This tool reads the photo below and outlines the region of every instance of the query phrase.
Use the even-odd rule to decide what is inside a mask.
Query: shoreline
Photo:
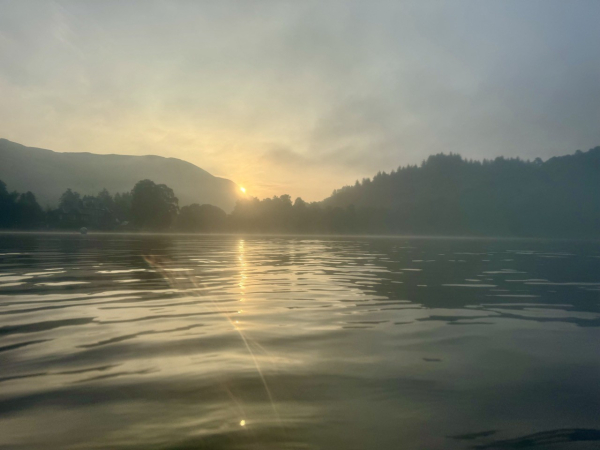
[[[92,236],[173,236],[192,237],[196,236],[203,237],[217,236],[222,237],[252,237],[311,238],[360,238],[375,239],[448,240],[464,240],[481,241],[492,240],[515,241],[553,241],[576,242],[600,242],[600,237],[549,237],[505,236],[472,236],[450,235],[426,235],[404,234],[356,234],[298,233],[280,233],[272,232],[268,233],[252,232],[198,232],[192,233],[168,231],[162,232],[130,231],[123,232],[115,231],[89,231],[85,234],[81,234],[78,230],[67,231],[31,230],[0,230],[0,235],[58,235],[87,237]]]

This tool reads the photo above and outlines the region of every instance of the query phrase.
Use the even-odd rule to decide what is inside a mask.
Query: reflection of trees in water
[[[41,267],[54,268],[58,272],[52,275],[52,282],[63,282],[82,281],[86,283],[75,286],[62,286],[64,292],[73,290],[84,293],[96,292],[112,287],[114,282],[120,279],[131,278],[132,274],[143,283],[127,283],[127,289],[144,291],[164,288],[169,285],[159,274],[148,270],[149,266],[144,260],[143,255],[155,255],[167,260],[175,258],[179,250],[174,238],[164,235],[120,234],[88,235],[57,233],[44,233],[42,234],[20,234],[0,235],[0,247],[4,250],[17,249],[21,254],[11,256],[11,270],[36,270]],[[31,285],[27,284],[14,289],[32,289]],[[34,285],[33,288],[40,291],[45,289],[41,286]],[[40,281],[33,278],[34,284]]]
[[[392,309],[396,304],[405,308],[408,300],[415,307],[450,309],[471,309],[475,314],[466,316],[437,314],[420,320],[444,322],[455,325],[472,325],[489,323],[491,319],[505,318],[540,322],[557,322],[570,323],[580,326],[600,326],[600,319],[569,317],[537,317],[533,314],[524,315],[518,312],[529,310],[537,304],[545,308],[555,308],[572,312],[585,312],[598,313],[600,309],[597,302],[598,291],[581,289],[577,286],[552,286],[506,281],[515,278],[529,279],[534,278],[561,279],[566,276],[581,281],[598,281],[596,259],[583,256],[598,249],[587,244],[533,241],[435,239],[396,239],[392,238],[356,239],[331,238],[320,241],[325,244],[314,256],[324,266],[323,270],[338,282],[365,292],[370,298],[370,304]],[[581,255],[570,259],[540,260],[536,253],[559,252],[568,249]],[[506,248],[526,246],[535,250],[530,254],[518,255]],[[466,280],[480,280],[476,284],[486,284],[492,287],[472,288]],[[510,310],[503,311],[497,307],[510,302]],[[507,266],[517,268],[514,272],[503,271]],[[518,296],[511,299],[511,293]],[[527,297],[517,297],[523,293]]]
[[[559,444],[564,444],[576,442],[585,442],[600,441],[600,430],[596,429],[579,429],[563,429],[541,432],[527,435],[512,439],[498,440],[483,444],[474,445],[470,448],[482,450],[487,449],[517,449],[538,447],[545,448],[550,445]],[[495,431],[477,433],[455,436],[451,436],[452,439],[463,440],[474,440],[495,434]]]
[[[73,273],[56,274],[57,281],[61,276],[80,276],[94,285],[79,285],[77,291],[114,290],[116,298],[101,307],[108,317],[90,317],[77,324],[68,317],[60,322],[43,321],[46,333],[91,323],[109,332],[85,343],[76,342],[78,350],[59,359],[66,367],[57,372],[97,371],[81,381],[103,381],[91,389],[85,384],[41,394],[28,395],[6,403],[5,411],[35,411],[35,407],[58,405],[74,408],[79,405],[123,405],[123,391],[129,401],[154,401],[172,416],[159,411],[160,422],[176,426],[200,414],[210,418],[211,408],[230,408],[232,423],[208,435],[190,438],[182,431],[181,442],[170,441],[172,448],[307,447],[328,432],[333,442],[346,432],[338,424],[350,424],[365,441],[378,442],[381,448],[402,448],[380,445],[381,440],[394,440],[400,423],[396,414],[403,409],[432,408],[432,417],[453,421],[448,426],[471,423],[470,428],[479,430],[498,425],[487,421],[487,411],[482,406],[497,408],[497,401],[514,397],[504,410],[511,422],[505,426],[506,435],[491,430],[451,437],[459,441],[449,443],[474,449],[567,448],[572,443],[592,446],[599,441],[598,430],[563,429],[516,437],[510,433],[513,425],[550,405],[554,417],[569,417],[570,423],[594,403],[593,367],[574,372],[571,365],[554,366],[551,360],[538,367],[555,369],[563,366],[565,373],[552,370],[534,371],[535,378],[517,378],[527,384],[522,390],[515,381],[494,375],[497,370],[476,371],[471,364],[455,375],[465,379],[488,373],[485,384],[457,390],[458,379],[446,370],[472,347],[455,348],[441,358],[421,356],[438,353],[443,348],[438,341],[414,349],[417,362],[424,365],[423,379],[414,379],[396,365],[361,364],[365,371],[356,373],[339,364],[339,373],[328,373],[324,361],[386,350],[386,335],[367,332],[335,329],[331,334],[308,336],[301,327],[281,329],[281,335],[258,341],[274,354],[294,356],[313,349],[319,355],[312,372],[272,372],[267,379],[276,399],[292,408],[310,407],[313,420],[288,420],[284,438],[267,408],[262,380],[246,372],[235,373],[227,365],[226,376],[217,381],[209,376],[191,376],[190,378],[147,377],[144,381],[133,375],[150,375],[152,367],[114,369],[132,354],[137,358],[155,358],[158,366],[164,355],[224,354],[239,347],[239,340],[219,333],[195,336],[171,334],[205,326],[203,306],[189,289],[203,288],[199,292],[229,294],[205,301],[237,300],[244,282],[249,300],[281,288],[281,303],[262,302],[275,317],[282,314],[302,325],[302,312],[282,313],[276,308],[301,295],[310,302],[318,298],[325,301],[356,301],[345,287],[361,290],[365,303],[355,302],[374,314],[364,324],[384,323],[377,312],[411,301],[410,307],[457,309],[493,300],[485,289],[444,288],[443,283],[456,283],[487,271],[497,272],[508,265],[527,273],[524,278],[548,276],[533,256],[514,257],[514,262],[505,262],[502,254],[515,243],[374,239],[263,238],[161,236],[161,235],[11,236],[11,245],[21,243],[39,254],[32,256],[41,270],[71,258],[68,266],[76,269]],[[527,299],[527,302],[564,303],[567,296],[574,307],[569,311],[586,309],[577,303],[595,294],[567,286],[553,298]],[[478,311],[473,315],[454,316],[451,311],[430,311],[430,319],[458,325],[486,317]],[[143,254],[160,260],[166,272],[98,274],[101,271],[153,268],[142,259]],[[586,267],[582,259],[556,260],[555,264],[573,266],[576,279],[584,281]],[[311,318],[337,323],[345,319],[332,309],[309,312]],[[119,418],[119,427],[148,424],[144,411]],[[395,345],[403,340],[394,338],[391,353],[382,353],[388,362],[402,359]],[[558,386],[569,405],[551,405]],[[109,284],[121,278],[143,278],[143,284]],[[238,413],[230,398],[241,399],[249,414]],[[511,375],[512,359],[503,360],[491,353],[498,366],[506,366]],[[505,283],[505,278],[516,275],[488,274],[494,280],[485,283]],[[438,429],[429,422],[424,432],[439,439]],[[499,262],[490,265],[481,261],[494,251]],[[45,372],[32,370],[22,376],[44,376]],[[481,416],[474,419],[468,415],[476,407]],[[16,335],[29,328],[4,330]],[[184,317],[193,318],[189,325],[177,322]],[[527,287],[541,294],[546,286]],[[516,310],[527,306],[509,306],[513,318]],[[238,425],[241,418],[249,419],[246,428]],[[312,276],[325,286],[310,285]],[[419,436],[403,445],[418,445]],[[458,331],[455,327],[442,327],[446,333]],[[294,285],[304,275],[307,285]],[[173,290],[162,277],[171,276]],[[403,271],[404,268],[422,268],[421,272]],[[148,314],[144,301],[165,300],[159,303],[148,303]],[[584,406],[578,401],[584,394],[588,399]],[[81,300],[95,302],[93,297],[81,296]],[[430,378],[446,378],[448,385]],[[62,307],[49,301],[47,308]],[[365,403],[348,403],[349,397]],[[116,318],[120,307],[127,313]],[[451,263],[449,259],[463,259],[465,262]],[[524,287],[508,283],[507,289]],[[535,317],[518,317],[523,320],[539,320]],[[177,271],[178,268],[193,268],[194,271]],[[495,317],[510,317],[494,311]],[[124,294],[121,289],[139,292]]]

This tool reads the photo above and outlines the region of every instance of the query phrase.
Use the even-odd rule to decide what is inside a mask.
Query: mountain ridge
[[[167,185],[173,189],[179,199],[180,206],[194,203],[215,205],[228,212],[232,210],[239,197],[239,187],[230,180],[212,175],[207,171],[189,162],[177,158],[154,155],[138,155],[102,154],[87,152],[61,152],[35,147],[30,147],[1,138],[0,143],[0,178],[12,189],[19,191],[33,191],[42,207],[56,206],[61,195],[68,187],[85,195],[94,195],[105,188],[113,193],[130,191],[138,180],[147,179]]]

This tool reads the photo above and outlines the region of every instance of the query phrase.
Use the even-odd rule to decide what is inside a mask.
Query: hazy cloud
[[[88,151],[104,153],[158,154],[186,159],[215,174],[231,178],[259,197],[287,192],[314,200],[329,194],[332,189],[378,171],[420,161],[433,152],[457,152],[472,158],[503,156],[545,157],[600,145],[600,29],[597,25],[600,9],[598,1],[406,2],[296,1],[202,2],[170,1],[86,2],[0,1],[0,136],[23,143],[63,151]]]

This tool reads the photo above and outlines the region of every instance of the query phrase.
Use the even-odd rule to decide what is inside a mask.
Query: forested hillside
[[[585,152],[578,151],[572,155],[552,158],[544,162],[539,159],[532,161],[502,158],[480,161],[465,160],[459,155],[438,154],[430,157],[419,166],[406,166],[390,173],[380,172],[375,177],[335,191],[332,196],[323,201],[324,207],[367,208],[373,210],[385,210],[386,227],[389,231],[424,234],[464,234],[542,236],[596,236],[600,234],[600,146]]]

